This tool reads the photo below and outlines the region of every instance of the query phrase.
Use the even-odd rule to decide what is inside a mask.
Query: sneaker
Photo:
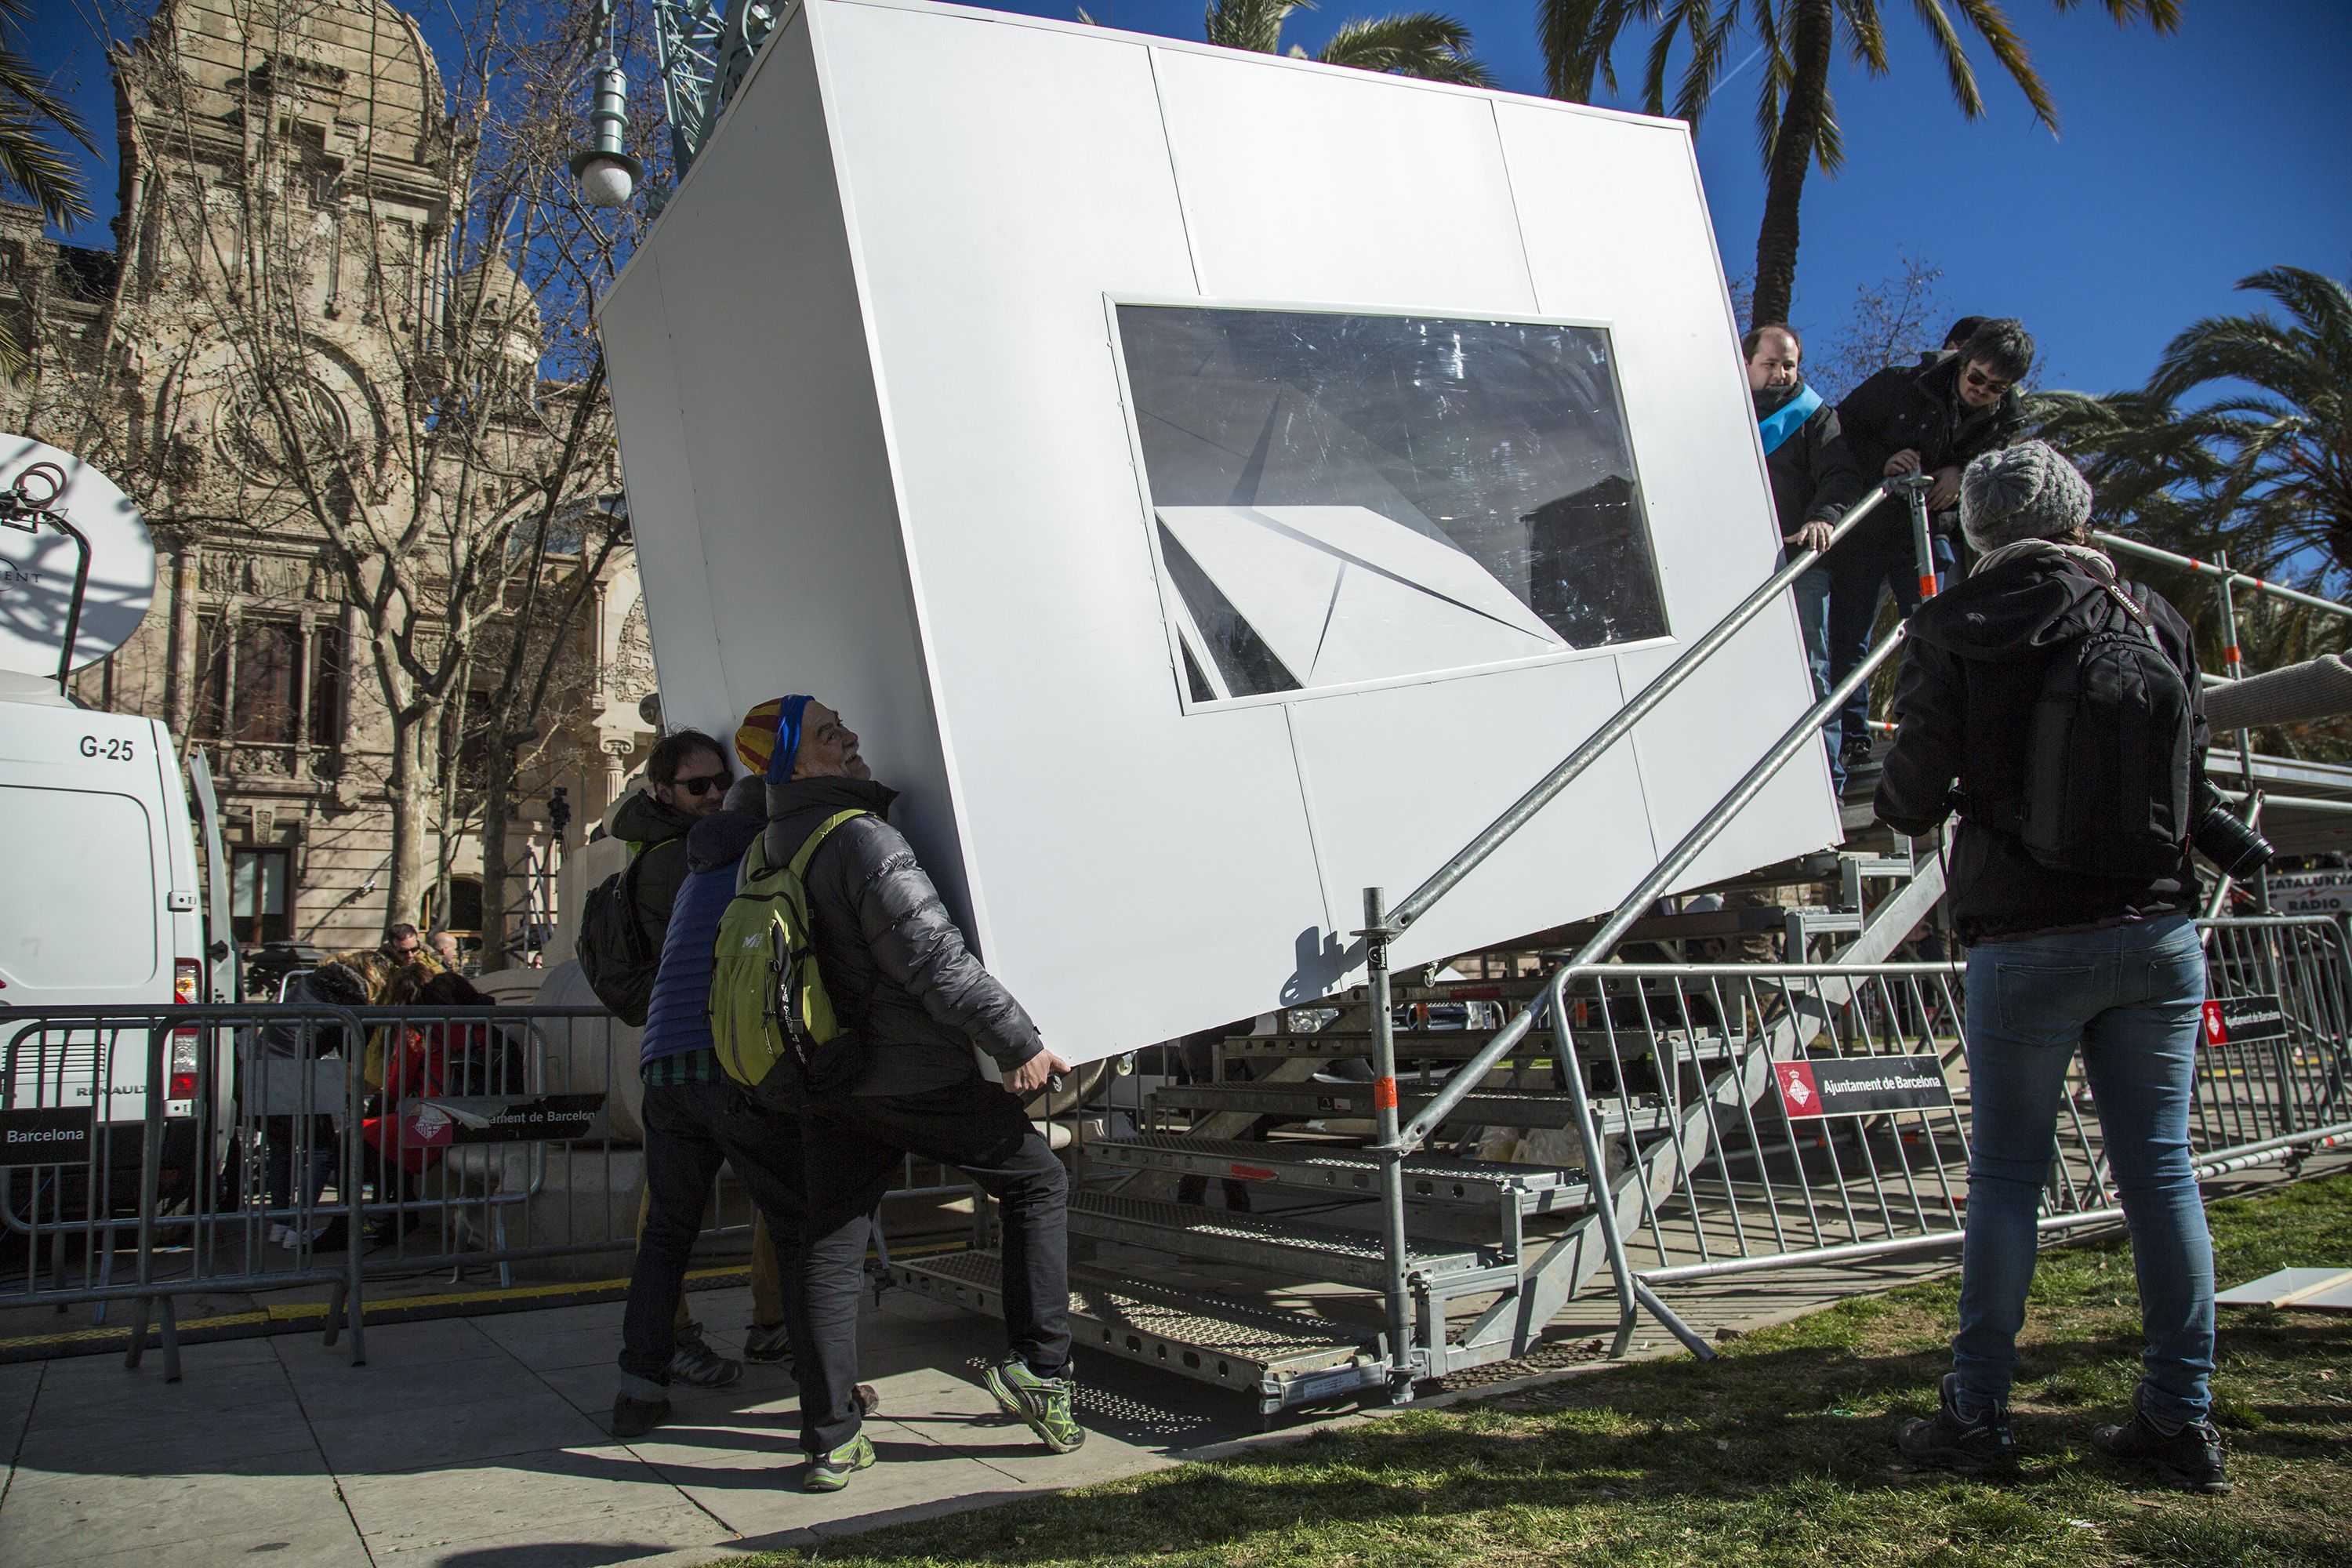
[[[2101,1452],[2114,1458],[2150,1469],[2168,1487],[2206,1495],[2228,1495],[2233,1489],[2226,1475],[2220,1434],[2209,1421],[2190,1422],[2171,1435],[2163,1434],[2147,1417],[2136,1394],[2132,1419],[2124,1425],[2103,1425],[2094,1429],[2093,1443]]]
[[[300,1239],[291,1226],[281,1223],[272,1223],[268,1226],[267,1238],[270,1245],[280,1247],[292,1248],[297,1247]]]
[[[1076,1421],[1072,1406],[1074,1382],[1066,1375],[1056,1378],[1039,1377],[1018,1356],[1009,1356],[988,1368],[985,1384],[1003,1409],[1024,1420],[1054,1453],[1069,1453],[1080,1447],[1086,1434]]]
[[[748,1362],[765,1363],[789,1363],[793,1357],[789,1335],[785,1325],[779,1323],[772,1325],[751,1324],[747,1330],[743,1348],[744,1359]]]
[[[1942,1384],[1938,1410],[1934,1416],[1906,1421],[1895,1436],[1899,1451],[1914,1467],[1948,1469],[1966,1477],[2014,1472],[2017,1463],[2015,1442],[2005,1409],[1996,1409],[1975,1420],[1962,1420],[1954,1406],[1955,1378],[1948,1373]]]
[[[696,1387],[715,1389],[732,1385],[741,1378],[742,1363],[718,1354],[704,1340],[698,1325],[691,1324],[678,1333],[668,1372],[670,1379]]]
[[[667,1399],[641,1399],[623,1393],[615,1396],[610,1426],[614,1436],[625,1439],[642,1436],[667,1421],[670,1413],[670,1405]]]
[[[854,1472],[874,1466],[877,1460],[876,1451],[869,1438],[861,1433],[850,1441],[813,1460],[803,1480],[802,1490],[808,1492],[835,1492],[845,1489]]]

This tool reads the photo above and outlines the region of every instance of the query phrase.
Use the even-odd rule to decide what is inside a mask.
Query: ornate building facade
[[[88,458],[140,500],[159,548],[158,594],[136,637],[76,679],[83,702],[165,719],[176,741],[205,751],[223,800],[239,942],[371,946],[394,920],[478,931],[488,900],[518,923],[549,923],[555,880],[548,802],[560,787],[572,809],[571,843],[597,822],[635,755],[653,740],[651,666],[633,559],[625,546],[606,558],[562,647],[559,678],[536,719],[507,833],[509,885],[486,890],[463,710],[462,689],[430,750],[439,778],[426,819],[426,889],[412,908],[390,908],[392,727],[376,668],[385,628],[328,551],[316,486],[305,483],[289,447],[396,453],[415,418],[401,405],[461,288],[493,303],[467,330],[492,333],[527,408],[561,405],[568,390],[541,382],[538,301],[495,258],[490,277],[450,276],[449,161],[459,156],[436,62],[414,22],[386,0],[269,0],[266,29],[252,0],[165,0],[146,37],[116,62],[121,199],[112,252],[54,244],[30,209],[0,205],[0,310],[15,310],[35,348],[35,370],[16,386],[0,385],[0,425]],[[457,474],[377,461],[348,513],[441,502],[467,485],[479,505],[511,505],[548,435],[544,422],[516,417],[498,438],[514,461]],[[262,375],[222,323],[248,273],[221,260],[265,242],[299,294],[299,356]],[[254,201],[256,114],[296,153],[275,160],[266,203]],[[617,499],[617,458],[603,456],[591,482]],[[558,544],[546,580],[586,569]],[[437,653],[430,614],[416,636],[420,658]],[[510,616],[484,642],[515,635]]]

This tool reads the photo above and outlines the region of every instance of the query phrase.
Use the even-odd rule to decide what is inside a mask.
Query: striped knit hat
[[[788,782],[797,755],[803,714],[811,699],[808,695],[791,695],[764,701],[751,708],[735,734],[736,753],[749,770],[772,783]]]

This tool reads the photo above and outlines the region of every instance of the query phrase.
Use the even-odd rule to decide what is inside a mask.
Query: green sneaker
[[[987,1369],[985,1384],[1002,1406],[1026,1423],[1053,1452],[1068,1454],[1082,1446],[1086,1435],[1073,1415],[1073,1381],[1066,1375],[1057,1378],[1041,1378],[1016,1356],[1009,1356]]]
[[[861,1433],[849,1442],[812,1461],[801,1489],[807,1492],[835,1492],[845,1489],[854,1472],[874,1466],[877,1461],[876,1451],[869,1438]]]

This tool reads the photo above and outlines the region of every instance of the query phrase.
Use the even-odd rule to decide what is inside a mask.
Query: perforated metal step
[[[1386,1387],[1385,1335],[1306,1314],[1214,1300],[1079,1266],[1071,1269],[1069,1310],[1075,1348],[1097,1350],[1258,1397],[1263,1413],[1339,1399]],[[1003,1316],[1001,1258],[993,1251],[970,1251],[894,1263],[890,1271],[900,1287],[990,1316]]]
[[[1362,1151],[1308,1143],[1200,1139],[1172,1134],[1146,1134],[1089,1142],[1085,1147],[1089,1161],[1118,1167],[1376,1197],[1379,1190],[1380,1160]],[[1582,1171],[1423,1156],[1406,1160],[1403,1170],[1406,1196],[1416,1201],[1490,1205],[1510,1194],[1523,1214],[1563,1213],[1581,1209],[1589,1199]]]
[[[1234,1111],[1303,1119],[1370,1119],[1374,1113],[1371,1085],[1286,1085],[1219,1084],[1166,1087],[1153,1092],[1158,1108],[1202,1113]],[[1573,1104],[1565,1094],[1479,1090],[1465,1096],[1447,1124],[1565,1129],[1574,1124]],[[1595,1119],[1602,1137],[1661,1131],[1672,1125],[1672,1115],[1653,1097],[1638,1097],[1631,1120],[1618,1110],[1613,1096],[1595,1107]],[[1409,1119],[1435,1098],[1431,1091],[1407,1091],[1400,1094],[1400,1114]]]
[[[1319,1279],[1382,1288],[1388,1278],[1381,1238],[1373,1233],[1205,1208],[1199,1205],[1080,1192],[1070,1197],[1068,1225],[1072,1235]],[[1425,1278],[1468,1273],[1493,1267],[1495,1259],[1478,1250],[1409,1247],[1405,1270],[1408,1276]]]

